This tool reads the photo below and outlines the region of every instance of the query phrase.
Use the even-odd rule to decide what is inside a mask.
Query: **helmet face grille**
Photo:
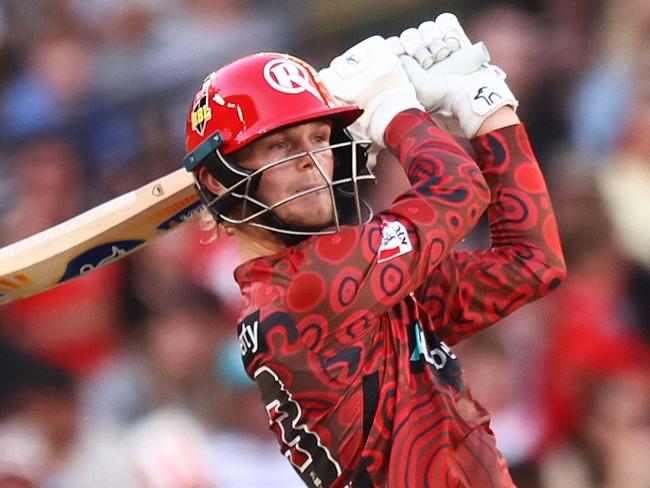
[[[238,225],[246,224],[290,236],[309,236],[335,233],[344,225],[361,225],[370,221],[373,216],[373,209],[361,196],[362,188],[375,180],[374,176],[365,164],[365,153],[369,141],[355,141],[347,140],[310,151],[297,153],[283,159],[271,162],[254,171],[243,169],[218,151],[208,168],[219,181],[227,184],[223,193],[215,196],[204,190],[201,195],[205,205],[210,211],[217,221]],[[274,202],[263,202],[256,195],[263,174],[270,169],[294,162],[297,158],[309,157],[320,174],[322,182],[314,187],[293,194]],[[326,225],[315,228],[299,228],[288,225],[277,216],[276,209],[313,193],[327,191],[332,207],[332,221]],[[331,150],[335,155],[336,162],[333,178],[329,178],[318,160],[318,153]]]
[[[236,60],[207,76],[191,103],[186,122],[186,156],[182,162],[189,171],[197,171],[202,165],[226,190],[218,195],[213,194],[198,181],[199,193],[204,203],[218,221],[256,226],[287,236],[304,236],[334,233],[344,224],[359,224],[369,221],[373,214],[369,204],[361,198],[359,188],[375,179],[366,166],[368,141],[354,142],[345,129],[361,115],[363,110],[355,105],[341,105],[332,96],[321,81],[317,71],[307,63],[290,55],[277,53],[259,53]],[[239,166],[230,155],[278,129],[326,119],[332,123],[329,146],[269,163],[254,171]],[[261,201],[259,187],[265,171],[308,156],[320,174],[321,183],[275,202]],[[318,228],[297,228],[282,221],[278,216],[297,211],[292,203],[302,198],[308,206],[307,196],[320,191],[318,204],[326,206],[321,195],[328,194],[332,210],[326,215],[321,212],[317,218],[304,217],[319,224]],[[318,157],[320,151],[332,151],[335,165],[332,178],[324,171]],[[320,226],[332,214],[332,221]]]

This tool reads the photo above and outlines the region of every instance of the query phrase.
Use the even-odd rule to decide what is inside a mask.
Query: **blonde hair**
[[[200,229],[204,232],[205,238],[200,239],[202,244],[210,244],[219,238],[222,232],[223,228],[222,224],[218,223],[206,206],[202,206],[198,212]]]

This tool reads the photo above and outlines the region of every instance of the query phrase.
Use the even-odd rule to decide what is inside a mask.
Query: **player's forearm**
[[[455,206],[460,214],[467,231],[471,230],[489,202],[489,191],[484,178],[470,155],[458,144],[454,138],[438,127],[427,113],[414,109],[403,112],[395,117],[386,130],[385,139],[388,148],[403,166],[413,189],[419,196],[431,200],[434,206]]]
[[[542,284],[537,295],[542,295],[561,281],[567,272],[560,243],[556,220],[545,181],[531,147],[523,124],[500,127],[472,140],[478,164],[490,188],[491,200],[487,210],[490,231],[491,251],[511,255],[513,260],[512,265],[522,267],[521,279],[536,279]]]
[[[521,122],[515,110],[509,106],[502,107],[484,120],[479,129],[476,136],[479,137],[488,133],[494,131],[510,126],[519,124]]]

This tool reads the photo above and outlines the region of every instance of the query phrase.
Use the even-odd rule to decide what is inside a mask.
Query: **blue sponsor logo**
[[[86,251],[74,258],[67,264],[65,272],[59,281],[61,283],[86,273],[111,262],[121,258],[146,242],[143,240],[124,240],[122,241],[116,241],[99,245]]]
[[[162,222],[156,229],[168,231],[177,225],[189,219],[202,204],[201,201],[195,201],[168,219]]]

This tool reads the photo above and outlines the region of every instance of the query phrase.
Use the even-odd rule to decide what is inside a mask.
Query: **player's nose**
[[[298,154],[299,154],[296,158],[296,164],[298,168],[303,170],[308,169],[315,166],[316,164],[317,153],[312,152],[318,147],[312,143],[305,141],[299,145],[298,150]]]

